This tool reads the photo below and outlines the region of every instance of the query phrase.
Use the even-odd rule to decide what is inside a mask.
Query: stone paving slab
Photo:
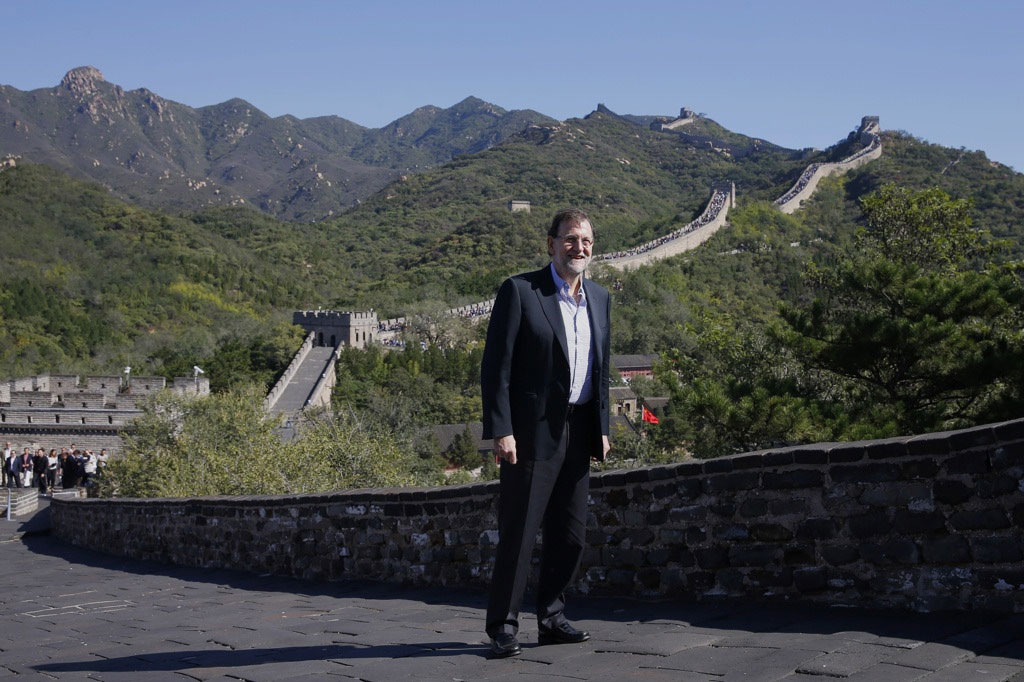
[[[0,590],[0,680],[50,680],[214,682],[285,682],[313,680],[452,682],[459,680],[565,682],[574,680],[664,682],[827,682],[834,680],[881,682],[927,682],[1024,679],[1024,617],[977,614],[909,614],[783,604],[651,602],[621,599],[573,598],[568,615],[593,634],[590,641],[577,645],[538,647],[536,621],[523,616],[521,657],[489,661],[483,627],[486,595],[469,590],[408,588],[370,583],[316,583],[237,572],[176,567],[127,560],[71,547],[47,536],[23,536],[0,543],[0,566],[7,576],[18,576],[16,589]]]

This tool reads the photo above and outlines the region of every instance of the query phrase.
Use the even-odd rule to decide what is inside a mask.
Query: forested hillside
[[[727,339],[742,325],[764,326],[778,319],[779,305],[811,301],[805,274],[807,262],[836,263],[857,248],[853,236],[865,220],[858,200],[890,181],[915,190],[938,185],[957,199],[971,199],[973,225],[1009,242],[1008,249],[991,257],[1003,263],[1021,255],[1024,177],[986,159],[984,154],[929,145],[904,134],[887,134],[882,158],[844,177],[824,183],[808,206],[793,216],[780,215],[768,201],[784,193],[808,162],[843,155],[853,142],[812,154],[783,150],[724,131],[708,120],[689,131],[726,140],[734,152],[696,144],[678,135],[649,131],[613,114],[603,112],[555,125],[534,127],[484,152],[463,156],[433,170],[405,177],[338,219],[316,224],[285,223],[245,208],[222,208],[184,217],[138,208],[112,198],[103,188],[74,180],[46,167],[23,164],[0,173],[0,268],[0,368],[6,376],[46,371],[118,371],[125,363],[156,374],[186,373],[193,363],[209,368],[216,387],[247,379],[268,383],[295,349],[300,333],[287,324],[292,309],[312,307],[375,308],[382,317],[489,297],[504,276],[544,262],[543,235],[550,213],[567,204],[579,204],[595,218],[599,252],[641,243],[689,220],[703,208],[713,181],[736,181],[739,206],[730,214],[730,226],[697,251],[625,275],[595,268],[595,275],[617,290],[613,346],[617,352],[688,351],[710,319]],[[510,214],[505,204],[512,198],[532,201],[534,212]]]

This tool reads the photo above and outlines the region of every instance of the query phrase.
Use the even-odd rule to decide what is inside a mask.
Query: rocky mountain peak
[[[81,66],[67,72],[61,81],[60,86],[74,93],[87,94],[95,91],[97,83],[106,81],[100,70],[92,66]]]

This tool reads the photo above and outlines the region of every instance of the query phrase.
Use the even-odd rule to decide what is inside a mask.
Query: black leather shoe
[[[579,643],[586,641],[591,637],[587,631],[580,631],[571,626],[568,622],[563,622],[553,628],[539,627],[538,641],[540,645]]]
[[[499,633],[491,638],[490,658],[504,658],[518,655],[522,652],[519,643],[514,635],[506,633]]]

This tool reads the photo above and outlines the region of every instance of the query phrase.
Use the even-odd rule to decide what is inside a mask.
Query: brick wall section
[[[1024,419],[960,431],[878,441],[802,446],[664,466],[593,475],[587,549],[577,588],[587,593],[695,598],[796,599],[838,604],[930,610],[965,609],[1024,612]],[[193,566],[223,567],[325,580],[360,578],[428,585],[485,585],[489,578],[497,536],[495,512],[496,482],[433,489],[364,490],[322,495],[172,500],[53,500],[53,530],[64,540],[115,554]]]

